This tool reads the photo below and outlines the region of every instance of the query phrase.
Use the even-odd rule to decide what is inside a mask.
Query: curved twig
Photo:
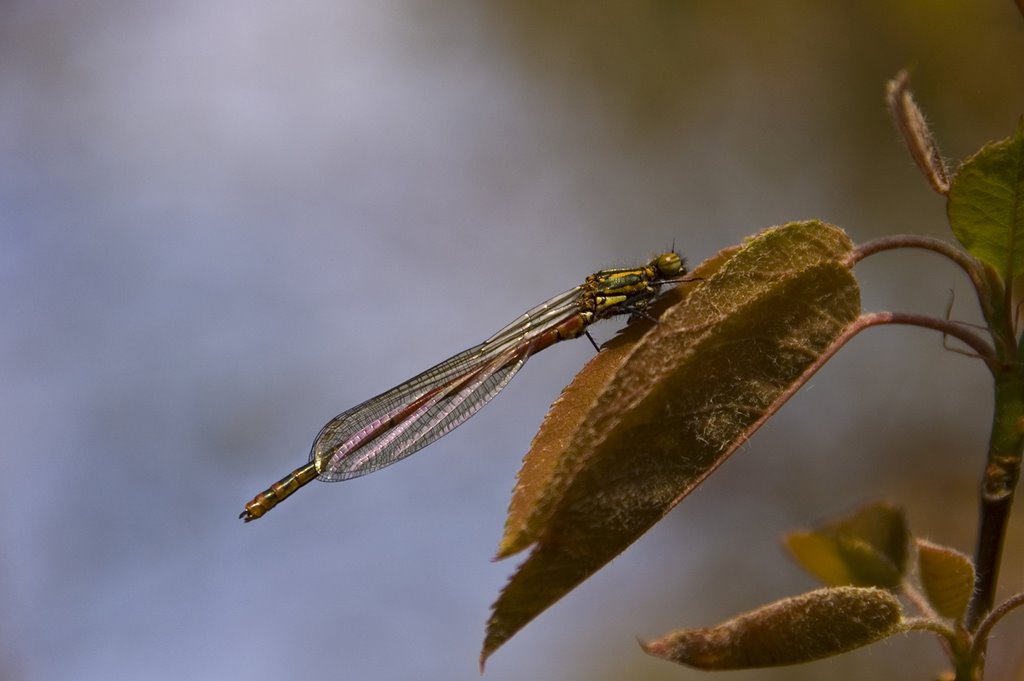
[[[955,645],[956,639],[956,632],[938,620],[926,617],[910,617],[903,620],[903,629],[906,631],[928,631],[937,634],[945,640],[947,644],[951,646]]]
[[[1002,618],[1015,608],[1024,606],[1024,592],[1016,594],[1000,604],[985,617],[982,621],[974,635],[974,640],[972,646],[972,653],[979,654],[983,649],[985,645],[989,634],[991,630],[998,622]]]
[[[970,255],[944,240],[932,237],[916,235],[894,235],[874,239],[857,246],[847,258],[848,265],[853,265],[871,255],[879,252],[901,248],[918,248],[933,251],[946,257],[963,269],[977,286],[981,283],[977,270],[977,263]]]
[[[991,371],[995,372],[999,367],[1000,363],[992,346],[977,334],[955,322],[913,313],[895,312],[877,312],[862,315],[852,326],[860,325],[854,332],[870,326],[885,324],[906,324],[939,331],[946,335],[954,337],[969,346],[984,361]]]

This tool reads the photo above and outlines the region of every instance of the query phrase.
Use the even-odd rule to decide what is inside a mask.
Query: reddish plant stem
[[[894,235],[874,239],[858,246],[852,252],[848,258],[848,262],[851,266],[871,255],[883,251],[902,248],[916,248],[930,250],[946,257],[952,261],[965,271],[976,288],[980,290],[983,285],[977,262],[969,255],[948,242],[937,238],[917,235]]]
[[[973,349],[984,362],[991,367],[997,362],[990,345],[981,337],[951,320],[939,319],[917,314],[893,312],[864,313],[850,324],[832,343],[804,372],[805,378],[813,375],[855,336],[866,328],[884,324],[908,324],[939,331],[957,338]],[[805,381],[801,380],[794,383],[780,398],[783,402],[804,385]]]
[[[849,258],[855,263],[872,254],[886,250],[901,248],[920,248],[940,253],[956,263],[969,273],[975,268],[975,261],[966,253],[947,241],[932,237],[917,235],[894,235],[873,239],[856,247]]]
[[[917,326],[938,331],[946,335],[954,337],[967,345],[979,356],[994,373],[997,369],[999,364],[992,347],[989,343],[977,334],[962,325],[947,319],[941,319],[913,313],[893,312],[877,312],[863,315],[846,331],[855,333],[867,327],[885,324],[903,324]]]
[[[997,607],[982,621],[977,630],[972,648],[972,654],[979,655],[984,649],[984,645],[993,627],[1006,615],[1014,609],[1019,607],[1024,606],[1024,593],[1017,593],[1002,603]]]
[[[852,251],[846,262],[851,267],[866,257],[882,251],[903,248],[916,248],[930,250],[946,257],[960,267],[968,276],[976,292],[982,312],[989,325],[993,340],[997,347],[997,354],[1005,361],[1011,361],[1016,349],[1012,339],[1014,335],[1012,321],[1010,296],[1006,295],[999,277],[995,272],[952,244],[937,238],[915,235],[895,235],[872,240],[859,246]]]

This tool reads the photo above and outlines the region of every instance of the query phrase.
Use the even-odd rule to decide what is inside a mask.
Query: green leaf
[[[951,548],[931,543],[925,540],[918,540],[917,545],[919,578],[929,602],[941,616],[959,621],[963,617],[974,589],[975,574],[973,564],[967,556]]]
[[[785,544],[800,565],[824,583],[832,586],[851,585],[897,589],[905,573],[909,535],[905,518],[902,510],[887,504],[879,503],[864,507],[851,516],[810,531],[793,533],[786,537]]]
[[[872,588],[839,587],[822,589],[776,602],[711,628],[681,630],[654,641],[640,644],[648,654],[703,670],[737,670],[803,663],[854,650],[903,631],[901,608],[898,599],[887,591]]]
[[[859,291],[846,260],[853,247],[841,230],[814,220],[768,229],[737,248],[723,252],[694,271],[691,280],[665,296],[671,304],[656,324],[632,323],[587,365],[553,406],[525,458],[498,557],[534,546],[493,607],[482,654],[485,658],[523,626],[613,558],[660,519],[755,432],[809,377],[815,362],[860,312]]]
[[[784,538],[784,543],[798,564],[824,584],[831,586],[853,585],[858,582],[836,540],[832,537],[812,531],[791,533]]]
[[[955,236],[972,255],[991,266],[1007,281],[1024,273],[1024,119],[1020,120],[1015,136],[1011,138],[986,145],[961,166],[951,184],[947,206],[948,217]]]
[[[900,582],[900,573],[892,563],[867,543],[847,537],[839,537],[813,532],[791,534],[785,538],[787,547],[800,565],[824,584],[832,586],[874,586],[882,588],[895,588]]]

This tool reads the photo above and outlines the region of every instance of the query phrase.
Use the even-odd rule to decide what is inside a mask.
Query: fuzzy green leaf
[[[694,270],[691,280],[665,296],[671,304],[655,324],[633,323],[593,359],[552,407],[526,458],[513,498],[499,558],[535,546],[495,603],[482,654],[483,660],[529,621],[613,558],[660,519],[757,430],[810,377],[810,368],[860,312],[859,290],[845,259],[853,247],[841,230],[814,220],[769,229]]]
[[[785,542],[792,555],[803,568],[823,583],[832,586],[876,586],[882,588],[894,588],[899,584],[900,574],[894,565],[870,545],[865,542],[842,536],[832,536],[816,532],[798,533],[787,535]]]
[[[951,548],[931,543],[925,540],[917,540],[919,576],[922,586],[930,603],[941,616],[958,620],[964,615],[974,588],[975,574],[973,564],[967,556]]]
[[[649,654],[702,670],[736,670],[804,663],[856,649],[903,631],[901,608],[898,599],[887,591],[872,588],[839,587],[822,589],[776,602],[711,628],[681,630],[654,641],[640,644]]]
[[[961,165],[952,182],[948,198],[947,211],[952,230],[959,241],[972,255],[991,266],[1007,280],[1024,273],[1024,119],[1021,119],[1014,137],[986,145]]]
[[[785,544],[800,565],[824,583],[833,586],[849,585],[888,588],[898,587],[905,572],[909,535],[904,515],[900,509],[887,504],[873,504],[859,510],[851,516],[823,526],[813,531],[793,533],[786,537]]]

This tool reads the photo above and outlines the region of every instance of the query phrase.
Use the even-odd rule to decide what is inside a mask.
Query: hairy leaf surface
[[[803,663],[850,651],[904,631],[899,600],[887,591],[873,588],[838,587],[823,589],[778,601],[714,627],[682,630],[642,645],[649,654],[703,670],[737,670]]]
[[[954,549],[923,540],[917,540],[919,578],[930,603],[941,616],[956,620],[962,618],[965,613],[974,589],[975,575],[974,567],[969,557]]]
[[[535,547],[494,604],[481,659],[485,658],[529,621],[609,561],[653,525],[743,443],[769,417],[809,378],[811,367],[860,312],[859,290],[845,260],[852,247],[842,230],[815,220],[771,228],[703,264],[670,297],[656,324],[631,324],[579,374],[551,409],[523,463],[498,557]]]

